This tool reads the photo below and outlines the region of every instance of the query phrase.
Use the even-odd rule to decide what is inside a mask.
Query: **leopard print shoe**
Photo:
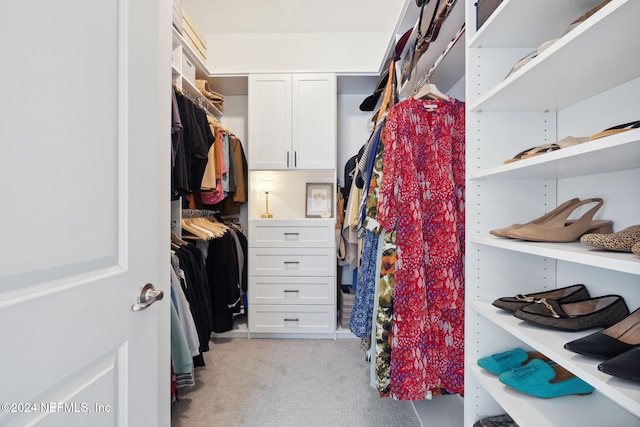
[[[633,245],[633,248],[632,246],[631,251],[635,254],[636,254],[640,255],[640,241]]]
[[[618,232],[607,234],[585,234],[580,239],[581,242],[589,246],[623,252],[632,252],[634,247],[640,252],[638,245],[640,242],[640,225],[633,225]]]

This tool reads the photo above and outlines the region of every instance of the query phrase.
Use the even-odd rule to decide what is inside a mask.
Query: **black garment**
[[[178,106],[183,127],[183,143],[185,155],[185,163],[187,170],[187,177],[188,183],[187,188],[182,190],[188,192],[199,192],[202,180],[207,163],[209,149],[215,140],[210,128],[204,111],[183,95],[177,94]]]
[[[184,146],[184,131],[176,92],[172,91],[172,131],[171,135],[172,139],[172,158],[171,181],[171,200],[176,200],[187,193],[189,189],[188,182],[188,175],[186,161],[186,156]]]
[[[343,197],[345,201],[345,207],[347,204],[348,199],[350,191],[354,176],[353,174],[357,163],[357,155],[353,155],[346,163],[344,169],[344,186],[341,191],[342,191]]]
[[[213,327],[213,332],[220,333],[232,330],[233,326],[233,313],[239,311],[241,303],[237,255],[234,237],[229,233],[225,233],[223,236],[210,240],[207,257],[206,268],[210,292]]]
[[[212,328],[212,320],[208,281],[204,266],[204,259],[201,251],[192,244],[178,248],[175,252],[179,260],[181,269],[184,271],[186,283],[182,283],[182,287],[190,307],[198,335],[200,347],[200,351],[204,352],[209,350],[209,341]]]
[[[246,236],[242,232],[235,230],[237,236],[240,242],[241,247],[244,254],[244,260],[240,274],[240,285],[243,291],[246,293],[248,292],[248,265],[247,261],[248,257],[248,241]]]

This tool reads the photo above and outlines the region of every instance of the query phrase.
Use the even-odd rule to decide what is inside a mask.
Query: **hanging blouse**
[[[464,231],[464,103],[457,100],[418,100],[410,98],[392,107],[387,117],[384,151],[384,169],[378,209],[378,221],[388,231],[395,230],[397,247],[394,283],[391,364],[391,397],[402,400],[422,400],[433,390],[444,388],[453,394],[463,392],[463,376],[464,278],[463,273]]]

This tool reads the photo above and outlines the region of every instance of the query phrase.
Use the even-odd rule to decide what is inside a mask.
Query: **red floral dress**
[[[400,400],[422,400],[430,393],[444,389],[451,393],[463,393],[464,343],[464,273],[463,269],[464,243],[465,116],[464,103],[454,99],[450,101],[417,100],[410,98],[393,107],[389,112],[385,128],[384,169],[378,209],[378,221],[387,230],[395,230],[397,243],[391,353],[391,397]]]

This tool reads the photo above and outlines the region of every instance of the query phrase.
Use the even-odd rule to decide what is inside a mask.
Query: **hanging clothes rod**
[[[211,108],[208,104],[209,100],[203,95],[199,96],[200,95],[193,95],[187,91],[178,87],[173,81],[172,85],[175,91],[176,91],[186,98],[190,100],[193,104],[203,110],[207,114],[213,117],[217,120],[216,114],[215,116],[216,111],[211,109]]]
[[[215,218],[220,215],[220,211],[216,210],[200,209],[182,209],[182,218]]]

